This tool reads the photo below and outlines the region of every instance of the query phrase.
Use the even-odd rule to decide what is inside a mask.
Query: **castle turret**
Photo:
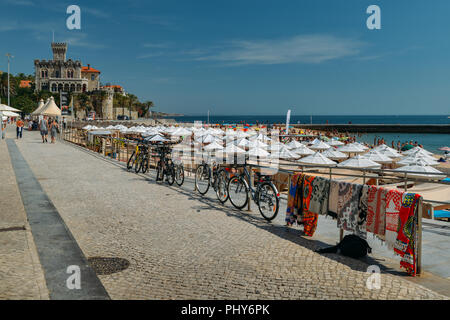
[[[53,53],[53,60],[56,61],[60,61],[64,62],[66,61],[67,43],[54,43],[54,41],[51,45]]]

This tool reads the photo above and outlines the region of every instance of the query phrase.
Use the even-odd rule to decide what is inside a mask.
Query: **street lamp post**
[[[8,58],[8,79],[7,77],[8,85],[8,106],[10,106],[10,59],[15,57],[13,56],[9,53],[6,54],[6,55]]]

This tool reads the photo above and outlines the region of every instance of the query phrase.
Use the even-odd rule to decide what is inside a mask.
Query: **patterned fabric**
[[[337,223],[338,227],[343,229],[347,231],[351,231],[355,233],[359,230],[358,225],[359,210],[359,206],[361,191],[363,186],[358,184],[354,184],[345,182],[339,182],[339,188],[338,215],[338,219]]]
[[[399,254],[402,258],[400,264],[401,267],[405,268],[409,275],[416,276],[416,249],[415,245],[416,231],[416,214],[417,204],[421,196],[417,194],[407,193],[404,197],[401,208],[400,208],[397,233],[398,233],[394,248],[395,253]]]
[[[366,227],[367,231],[379,236],[384,237],[385,233],[385,228],[386,216],[385,212],[386,204],[386,195],[388,190],[384,188],[376,186],[369,186],[368,195],[367,210],[367,218]]]
[[[402,199],[403,193],[397,190],[389,190],[386,196],[386,226],[385,241],[389,249],[393,249],[396,241],[397,235],[398,224],[399,214],[402,204]]]
[[[301,217],[304,225],[304,233],[308,236],[312,237],[317,227],[318,214],[310,212],[310,207],[313,190],[313,181],[317,177],[304,175],[303,184],[302,213]]]
[[[368,196],[369,186],[367,185],[363,185],[361,190],[361,194],[359,202],[359,209],[356,234],[360,236],[361,237],[366,238],[367,232],[366,223],[367,219],[368,205]]]
[[[289,190],[287,208],[285,221],[288,225],[292,225],[295,222],[297,222],[298,209],[301,208],[301,204],[299,194],[299,189],[301,186],[302,174],[297,174],[292,177],[290,186]]]
[[[329,196],[330,180],[326,178],[320,177],[316,177],[312,182],[312,190],[311,199],[309,207],[309,211],[313,213],[319,214],[326,215],[328,211],[328,200]]]
[[[338,181],[334,180],[330,180],[329,203],[329,213],[332,217],[337,215],[338,208],[339,190],[339,185]]]

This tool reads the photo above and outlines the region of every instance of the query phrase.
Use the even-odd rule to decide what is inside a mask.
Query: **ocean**
[[[346,124],[350,123],[355,124],[446,124],[450,125],[450,120],[447,115],[416,115],[412,116],[400,115],[394,115],[384,116],[374,115],[364,116],[362,115],[306,116],[291,115],[290,124],[302,123],[325,124],[328,120],[328,124]],[[382,132],[374,134],[368,134],[358,137],[357,140],[373,144],[375,137],[384,138],[390,147],[393,140],[396,147],[398,141],[402,142],[413,141],[423,145],[425,149],[438,154],[444,154],[438,149],[445,146],[450,146],[450,134],[426,134],[392,133],[385,133]],[[246,123],[252,125],[257,123],[267,123],[269,124],[286,122],[286,115],[210,115],[209,119],[209,123],[229,124]],[[195,116],[189,115],[190,116],[174,117],[172,118],[179,122],[187,122],[202,121],[206,123],[208,119],[207,115],[199,115]]]

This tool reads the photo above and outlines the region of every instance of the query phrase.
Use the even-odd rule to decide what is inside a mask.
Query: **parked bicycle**
[[[271,221],[277,216],[279,209],[280,196],[275,186],[272,182],[270,176],[257,175],[255,178],[256,189],[249,183],[251,180],[250,175],[245,164],[243,167],[243,172],[234,176],[229,180],[227,190],[228,188],[228,194],[230,201],[234,207],[240,210],[244,208],[248,203],[251,197],[258,206],[260,213],[266,220]]]
[[[175,181],[175,177],[176,175],[175,170],[175,166],[171,159],[167,156],[170,152],[170,147],[167,145],[158,145],[156,149],[159,159],[157,163],[156,170],[156,181],[164,181],[164,176],[169,185],[173,185]],[[184,172],[183,174],[183,182],[184,180]]]
[[[222,204],[226,202],[228,198],[228,192],[227,188],[228,180],[228,174],[226,170],[215,163],[211,166],[202,159],[202,164],[199,165],[196,171],[195,178],[195,185],[196,189],[201,195],[205,195],[208,191],[211,185],[215,192],[217,197]]]
[[[138,143],[135,149],[131,155],[127,162],[127,169],[130,170],[134,167],[136,173],[139,173],[141,171],[144,173],[146,173],[149,167],[149,160],[148,147],[142,140],[138,140]]]

